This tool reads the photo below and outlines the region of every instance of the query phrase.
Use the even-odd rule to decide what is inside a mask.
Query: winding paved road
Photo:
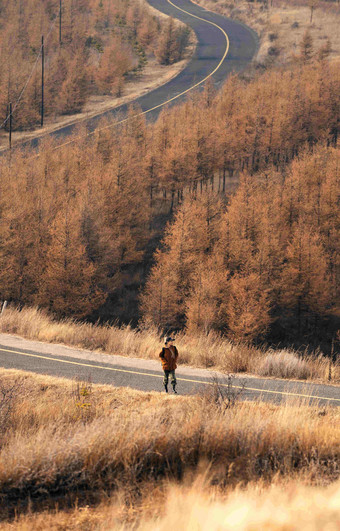
[[[82,380],[86,380],[90,378],[92,382],[133,388],[145,391],[163,391],[162,382],[163,375],[159,361],[136,358],[130,358],[71,348],[61,345],[49,344],[26,340],[19,337],[0,333],[0,366],[9,369],[17,369],[72,379],[77,377]],[[315,404],[321,406],[340,406],[340,387],[274,379],[257,378],[249,376],[233,378],[233,389],[236,393],[244,387],[240,398],[247,400],[258,399],[264,401],[277,403],[291,401],[298,403]],[[224,376],[213,371],[180,366],[176,372],[178,381],[178,390],[180,394],[194,394],[211,387],[213,377],[218,376],[221,385],[227,385]]]
[[[103,117],[110,119],[118,115],[122,116],[126,115],[128,107],[132,103],[138,104],[142,113],[154,120],[165,105],[170,106],[184,99],[190,91],[203,87],[207,79],[211,79],[218,88],[231,72],[238,72],[242,70],[250,63],[258,48],[258,38],[256,33],[250,28],[245,25],[209,11],[187,0],[148,0],[149,4],[158,10],[183,22],[193,29],[197,38],[197,46],[193,56],[185,68],[174,78],[165,84],[127,104],[105,112],[86,120],[87,128],[90,133],[97,129],[99,124]],[[71,135],[79,123],[79,122],[61,128],[49,134],[55,137],[63,137]],[[28,145],[37,146],[40,139],[39,137],[20,145]]]
[[[155,118],[164,105],[172,105],[185,98],[189,91],[201,87],[207,79],[211,78],[217,88],[230,73],[242,70],[248,65],[257,50],[258,42],[255,32],[244,25],[207,11],[187,0],[148,0],[151,5],[160,11],[179,19],[192,27],[196,34],[198,43],[195,53],[185,69],[175,79],[134,101],[142,108],[142,113]],[[146,391],[162,390],[162,373],[158,361],[129,358],[73,349],[59,345],[52,345],[24,340],[14,336],[0,334],[0,367],[12,368],[70,378],[76,377],[86,379],[90,375],[93,382],[127,386]],[[243,399],[253,399],[258,398],[268,401],[278,402],[290,399],[317,403],[321,405],[340,406],[340,387],[248,377],[245,379],[236,377],[232,383],[236,392],[244,386]],[[205,370],[180,367],[178,371],[179,393],[184,394],[193,394],[211,385],[211,378],[216,373]],[[89,132],[95,131],[102,116],[111,117],[119,113],[125,114],[128,106],[124,105],[87,121]],[[68,126],[55,131],[52,135],[63,137],[72,133],[75,126]],[[223,385],[223,375],[218,375]],[[34,145],[38,145],[39,139],[35,139]]]

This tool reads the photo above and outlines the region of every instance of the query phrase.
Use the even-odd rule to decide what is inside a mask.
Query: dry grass
[[[84,323],[69,319],[62,321],[56,321],[44,311],[36,308],[24,308],[20,310],[8,307],[0,319],[0,333],[16,334],[28,339],[52,343],[61,343],[69,346],[102,351],[109,354],[115,354],[131,357],[158,359],[162,339],[156,329],[134,329],[129,326],[101,326]],[[286,350],[275,352],[240,344],[235,344],[217,334],[211,333],[207,335],[188,335],[180,332],[175,339],[180,353],[181,363],[197,367],[212,368],[225,372],[257,374],[263,376],[297,379],[308,379],[314,381],[327,381],[329,374],[329,360],[321,355],[299,355],[294,352]],[[340,381],[340,366],[339,361],[331,367],[332,384]]]
[[[46,529],[130,529],[133,521],[136,529],[165,529],[165,525],[182,529],[210,529],[241,529],[263,529],[262,525],[282,525],[271,529],[294,529],[295,522],[331,521],[339,507],[339,484],[328,489],[297,487],[296,481],[322,486],[339,478],[340,436],[340,410],[331,408],[322,410],[297,404],[280,406],[240,402],[224,411],[206,397],[174,397],[96,385],[90,386],[56,378],[3,369],[0,373],[1,384],[19,384],[21,392],[14,400],[11,412],[11,422],[2,440],[0,452],[0,502],[2,522],[1,529],[41,530]],[[15,520],[5,521],[15,506],[18,515]],[[313,499],[316,507],[301,519],[302,509],[313,508]],[[85,388],[89,392],[80,395],[84,398],[79,404],[79,391]],[[89,404],[84,415],[82,407],[84,403]]]
[[[282,378],[288,378],[286,379],[295,378],[305,380],[311,377],[312,369],[306,360],[300,358],[295,354],[286,350],[284,350],[277,352],[268,352],[260,362],[258,369],[258,374],[262,376],[276,376]]]
[[[236,530],[283,530],[281,531],[308,529],[321,529],[338,530],[340,523],[340,482],[329,488],[317,489],[307,488],[301,484],[297,486],[292,482],[284,487],[276,486],[269,489],[261,489],[257,487],[253,487],[243,492],[238,489],[224,501],[215,496],[206,494],[196,485],[192,488],[174,487],[170,489],[168,494],[165,515],[157,518],[143,520],[136,528],[140,531],[152,530],[163,531],[167,529],[179,529],[207,531]]]
[[[211,492],[199,478],[191,487],[180,485],[170,485],[161,497],[153,489],[151,497],[146,497],[135,523],[133,514],[132,522],[122,523],[121,501],[118,497],[110,503],[103,503],[96,507],[82,507],[67,511],[45,512],[18,517],[14,522],[0,525],[1,531],[43,531],[47,529],[51,531],[72,530],[83,531],[126,530],[132,528],[137,531],[164,531],[168,529],[211,531],[234,530],[238,531],[271,530],[279,531],[322,530],[337,531],[340,526],[340,483],[321,488],[308,487],[302,483],[288,482],[283,485],[276,484],[269,488],[258,486],[251,486],[243,490],[237,488],[226,497]],[[148,513],[152,511],[157,514],[150,517]]]
[[[259,63],[266,66],[273,63],[281,64],[291,60],[293,54],[297,54],[300,42],[305,31],[309,30],[313,39],[314,47],[316,51],[330,38],[332,46],[331,58],[340,58],[340,34],[339,30],[340,20],[340,5],[333,2],[319,1],[314,9],[312,23],[310,23],[310,9],[308,1],[290,0],[273,0],[272,5],[269,0],[267,9],[262,2],[249,2],[242,0],[238,2],[225,2],[221,0],[194,0],[199,4],[208,9],[242,21],[253,28],[258,34],[260,38],[260,46],[256,60]]]
[[[75,383],[44,376],[10,370],[1,370],[0,377],[2,382],[18,382],[21,390],[11,409],[11,422],[2,439],[0,454],[0,504],[2,516],[19,504],[25,507],[30,499],[31,508],[36,509],[57,500],[60,505],[71,506],[78,500],[84,503],[98,503],[115,492],[121,491],[133,504],[137,503],[145,486],[155,488],[166,480],[181,481],[187,474],[196,472],[201,463],[209,463],[209,483],[224,489],[247,484],[258,479],[268,483],[278,475],[286,478],[298,473],[311,480],[320,482],[336,480],[339,476],[340,438],[340,410],[333,408],[320,410],[315,407],[296,405],[275,406],[258,403],[240,402],[233,407],[222,409],[207,397],[169,397],[159,394],[117,389],[106,386],[94,385],[80,404]],[[82,405],[87,403],[85,415]]]

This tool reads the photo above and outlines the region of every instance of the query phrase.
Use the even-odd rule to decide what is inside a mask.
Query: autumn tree
[[[159,38],[155,52],[155,56],[160,63],[166,65],[172,64],[182,59],[189,43],[189,32],[187,28],[181,26],[177,27],[174,21],[171,17],[169,21],[165,26]]]
[[[119,85],[123,77],[133,66],[133,58],[131,52],[127,46],[122,46],[122,43],[117,39],[108,47],[106,47],[102,54],[98,68],[94,73],[94,80],[100,92],[104,94],[110,94],[119,95]]]
[[[228,285],[229,289],[229,294],[226,311],[227,326],[230,335],[234,340],[250,342],[260,337],[264,337],[269,328],[271,322],[270,309],[270,300],[267,290],[263,290],[260,276],[255,273],[246,274],[240,273],[234,275],[230,280]]]
[[[188,296],[186,300],[186,330],[192,334],[203,332],[206,334],[211,330],[216,330],[220,331],[225,329],[226,317],[226,308],[229,296],[228,273],[223,266],[222,256],[217,261],[215,256],[208,256],[206,259],[198,264],[194,273]]]
[[[88,259],[85,246],[82,240],[80,222],[75,215],[66,209],[64,213],[59,214],[56,218],[51,229],[51,241],[46,258],[46,266],[40,282],[39,291],[37,301],[59,315],[71,315],[78,318],[83,318],[105,301],[105,295],[96,284],[96,273],[94,265]]]
[[[303,64],[306,64],[310,62],[312,58],[314,53],[313,46],[313,40],[310,31],[307,29],[304,34],[299,46],[300,50],[300,54],[299,58]]]
[[[67,76],[60,88],[57,105],[58,108],[62,114],[68,114],[72,112],[80,112],[87,98],[87,87],[88,81],[84,65],[84,56],[80,54],[73,59],[71,67]]]
[[[318,58],[319,61],[322,62],[326,60],[328,58],[332,51],[332,47],[330,39],[328,38],[324,44],[320,47],[317,54]]]
[[[156,263],[152,270],[140,300],[140,309],[143,316],[144,323],[155,325],[161,329],[176,328],[179,324],[184,311],[183,304],[179,287],[179,271],[171,268],[161,255],[155,255]]]
[[[155,265],[151,271],[141,303],[140,307],[146,321],[152,319],[155,312],[153,296],[158,300],[156,308],[163,306],[171,303],[164,298],[164,293],[172,292],[171,310],[167,310],[166,317],[164,311],[156,310],[163,318],[155,323],[159,326],[183,326],[185,321],[186,303],[193,277],[196,273],[196,269],[198,265],[210,251],[217,235],[218,214],[220,207],[219,203],[210,195],[202,200],[198,201],[194,198],[188,198],[176,213],[174,223],[167,228],[163,243],[163,249],[157,252]],[[158,282],[162,289],[154,289]]]
[[[318,234],[313,234],[310,230],[299,225],[295,229],[291,240],[288,245],[286,253],[286,261],[283,267],[281,281],[281,304],[287,309],[289,309],[297,320],[298,333],[301,333],[302,326],[313,318],[315,326],[317,317],[326,314],[331,302],[330,283],[326,253],[322,245]]]

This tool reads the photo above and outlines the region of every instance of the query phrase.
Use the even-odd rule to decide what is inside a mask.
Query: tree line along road
[[[149,119],[155,119],[165,106],[171,106],[184,100],[192,91],[201,89],[207,80],[211,80],[217,89],[231,72],[239,72],[245,69],[251,62],[258,48],[258,38],[255,31],[243,24],[208,11],[188,0],[148,0],[149,4],[159,11],[181,21],[191,27],[195,33],[197,40],[197,45],[193,56],[184,69],[174,78],[165,84],[149,92],[129,103],[101,113],[94,117],[85,120],[87,129],[90,134],[99,128],[100,121],[104,118],[111,120],[118,116],[124,119],[131,104],[137,104],[141,110]],[[53,137],[63,139],[73,134],[80,122],[62,127],[49,134]],[[21,146],[28,146],[37,147],[42,137],[38,135],[34,139],[21,144]],[[66,139],[65,144],[70,141]]]

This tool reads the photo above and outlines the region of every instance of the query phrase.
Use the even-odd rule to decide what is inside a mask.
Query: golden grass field
[[[261,403],[237,402],[232,408],[215,400],[214,392],[197,397],[176,397],[66,380],[19,371],[1,369],[0,374],[0,530],[54,530],[163,529],[176,527],[181,530],[258,529],[288,530],[305,528],[335,530],[340,524],[340,409],[309,407],[298,401],[279,406]]]
[[[247,373],[261,376],[327,382],[330,376],[332,385],[340,382],[340,362],[330,363],[329,359],[316,352],[314,354],[298,353],[288,349],[274,350],[233,343],[219,335],[212,333],[205,335],[189,335],[184,332],[176,335],[176,341],[180,354],[181,364],[204,368],[211,368],[228,373]],[[16,334],[27,339],[36,340],[49,343],[60,343],[70,346],[130,357],[157,359],[163,340],[156,329],[135,329],[129,326],[99,326],[68,319],[56,321],[46,311],[35,308],[24,308],[20,310],[9,306],[0,318],[0,333]]]

